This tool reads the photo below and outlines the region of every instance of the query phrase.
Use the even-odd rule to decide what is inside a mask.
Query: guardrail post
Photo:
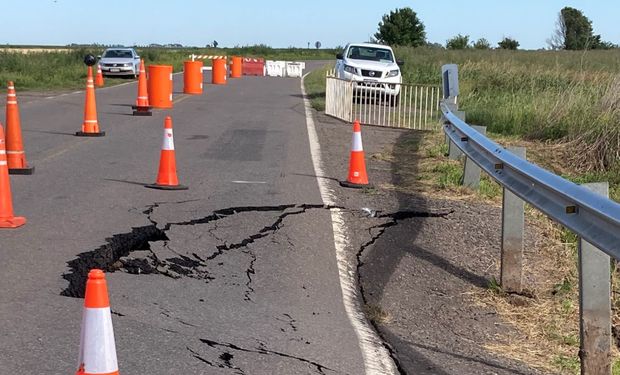
[[[507,189],[503,187],[502,222],[501,265],[500,282],[503,290],[509,292],[522,293],[522,260],[524,237],[524,201]],[[508,150],[514,154],[524,159],[526,158],[526,149],[523,147],[508,147]]]
[[[483,172],[478,165],[474,161],[469,158],[465,158],[465,168],[463,171],[463,186],[476,190],[480,185],[480,172]],[[487,127],[478,125],[472,125],[470,126],[479,133],[483,135],[487,135]]]
[[[446,141],[448,144],[448,155],[449,159],[456,160],[463,155],[462,151],[452,142],[450,140],[448,136],[446,134]],[[460,111],[456,110],[458,111],[453,111],[453,112],[457,117],[463,121],[465,121],[466,116],[464,111]]]
[[[611,374],[611,316],[610,257],[588,242],[580,238],[578,246],[579,260],[580,319],[580,343],[581,375],[594,375]],[[608,198],[608,182],[583,184],[583,186]]]
[[[457,98],[459,94],[458,67],[456,64],[446,64],[442,66],[442,76],[443,98],[444,102],[448,105],[457,105]]]

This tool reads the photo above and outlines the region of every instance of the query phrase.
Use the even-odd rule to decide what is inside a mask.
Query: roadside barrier
[[[442,65],[443,99],[441,105],[443,128],[449,148],[449,159],[465,158],[463,184],[477,188],[481,169],[503,187],[501,234],[500,284],[503,291],[517,293],[523,292],[524,210],[525,202],[537,209],[578,236],[577,260],[579,273],[579,302],[581,374],[587,375],[610,374],[612,370],[612,360],[611,265],[610,256],[620,261],[620,204],[608,198],[608,182],[591,183],[580,186],[525,160],[525,148],[505,148],[486,137],[482,128],[477,129],[465,122],[465,112],[459,111],[457,100],[459,93],[457,64]],[[528,249],[531,253],[537,249]]]
[[[114,335],[107,286],[104,272],[99,269],[93,269],[89,272],[86,286],[81,328],[80,343],[77,375],[119,375]]]
[[[302,77],[305,66],[305,62],[276,61],[268,60],[265,63],[265,75],[271,77]]]
[[[187,94],[200,95],[203,91],[203,78],[202,69],[203,65],[202,61],[184,61],[184,71],[183,75],[184,79],[184,93]]]
[[[148,97],[150,105],[155,108],[168,109],[173,107],[172,97],[173,87],[173,67],[168,65],[149,65],[148,70],[148,83],[147,85]]]
[[[145,185],[149,188],[165,190],[187,190],[188,186],[180,185],[177,176],[173,131],[173,126],[171,116],[166,116],[164,124],[164,128],[163,141],[160,155],[160,159],[157,179],[155,184]]]
[[[5,145],[5,140],[4,129],[0,123],[0,228],[16,228],[25,224],[27,220],[23,217],[18,217],[14,216],[11,191],[10,186],[8,166]]]
[[[210,60],[217,59],[227,59],[227,56],[225,55],[195,55],[193,54],[188,57],[193,61],[197,59],[202,60],[207,60],[212,59]]]
[[[259,76],[265,76],[265,60],[262,58],[244,58],[242,66],[242,75]]]
[[[362,141],[361,130],[361,126],[358,120],[355,120],[353,126],[353,132],[350,156],[349,169],[347,180],[339,182],[341,186],[353,188],[361,188],[369,186],[368,176],[366,171],[365,158]]]
[[[328,73],[326,77],[326,93],[325,114],[332,116],[348,122],[358,118],[362,124],[425,130],[438,130],[441,113],[439,107],[441,93],[440,87],[431,85],[393,84],[366,82],[357,82],[345,80],[334,77]]]
[[[98,64],[97,67],[97,73],[95,79],[95,85],[99,87],[104,86],[104,80],[102,72],[101,65]]]
[[[84,121],[82,125],[82,130],[75,133],[76,136],[81,136],[96,137],[105,136],[105,132],[101,131],[100,130],[97,117],[96,101],[92,66],[88,66],[87,75],[87,81],[85,99]]]
[[[286,76],[289,77],[302,77],[303,73],[303,71],[305,68],[305,63],[301,62],[286,62]]]
[[[239,56],[233,56],[232,59],[230,67],[231,69],[230,77],[233,78],[240,78],[242,77],[243,65],[243,58]]]
[[[30,175],[34,173],[34,166],[30,166],[27,162],[23,144],[20,117],[15,87],[13,81],[8,81],[8,91],[6,105],[6,152],[9,170],[9,174]]]
[[[140,63],[140,68],[138,80],[138,92],[135,106],[132,106],[133,112],[133,116],[152,116],[151,106],[149,105],[148,88],[146,73],[145,69],[144,60],[142,59]]]
[[[270,77],[285,77],[286,75],[286,62],[284,61],[277,61],[267,60],[265,64],[266,75]]]
[[[227,74],[226,67],[227,61],[224,57],[224,59],[212,59],[212,83],[214,84],[225,85],[227,82]]]

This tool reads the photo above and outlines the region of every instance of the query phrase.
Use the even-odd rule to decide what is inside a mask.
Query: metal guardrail
[[[527,202],[616,259],[620,259],[620,204],[554,174],[515,155],[476,131],[452,112],[447,104],[441,104],[441,110],[447,122],[444,126],[444,131],[453,143],[468,157],[499,183]]]
[[[468,125],[464,120],[466,112],[458,111],[457,98],[459,94],[457,65],[451,64],[442,66],[443,99],[441,106],[444,130],[449,144],[449,158],[458,159],[462,153],[466,156],[462,183],[472,188],[478,187],[481,169],[503,186],[500,285],[504,291],[519,293],[523,290],[522,286],[524,230],[524,202],[528,203],[579,236],[578,247],[580,345],[581,375],[611,375],[612,370],[611,329],[612,324],[611,305],[611,265],[610,256],[620,260],[620,204],[608,199],[608,186],[607,182],[578,185],[525,160],[525,149],[521,147],[511,148],[512,152],[485,137],[486,127]]]
[[[439,86],[427,85],[393,84],[386,90],[386,83],[362,83],[340,79],[327,74],[326,79],[326,102],[325,113],[334,117],[350,122],[358,119],[362,124],[424,130],[437,130],[440,116],[439,106],[441,91]],[[391,93],[398,92],[398,95],[390,95],[387,91]]]

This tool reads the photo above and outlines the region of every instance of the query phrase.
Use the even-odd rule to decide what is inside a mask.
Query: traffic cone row
[[[339,182],[341,186],[353,188],[360,188],[369,187],[369,183],[366,168],[361,133],[361,126],[358,120],[355,120],[353,126],[353,135],[350,155],[349,170],[347,180]]]
[[[155,184],[146,185],[146,187],[164,190],[187,190],[188,186],[180,185],[179,183],[176,170],[176,162],[174,144],[173,129],[172,120],[170,116],[165,117],[163,141],[160,155],[160,159],[157,179]]]
[[[102,72],[101,65],[98,64],[97,67],[97,72],[95,80],[95,84],[97,87],[101,87],[104,86],[104,80]]]
[[[108,291],[104,272],[99,269],[92,269],[88,274],[86,285],[83,311],[81,329],[78,365],[76,375],[119,375],[115,344]]]
[[[132,108],[134,109],[133,114],[135,116],[152,116],[151,107],[149,104],[147,83],[146,70],[145,72],[144,60],[141,60],[140,64],[140,68],[138,82],[138,95],[136,100],[136,104]]]
[[[105,136],[105,132],[100,131],[97,116],[96,102],[94,80],[93,82],[92,66],[88,66],[86,92],[84,116],[84,121],[82,125],[82,130],[75,133],[76,136],[98,137]]]
[[[8,84],[6,107],[6,153],[9,171],[9,174],[16,174],[29,175],[34,173],[34,166],[29,166],[27,162],[23,144],[19,111],[16,92],[13,81],[9,81]]]
[[[4,129],[0,124],[0,228],[16,228],[25,224],[27,220],[23,217],[18,217],[14,216],[11,191],[10,186],[8,165]]]

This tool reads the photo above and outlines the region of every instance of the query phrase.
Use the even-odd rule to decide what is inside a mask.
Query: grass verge
[[[104,50],[98,46],[92,48],[74,48],[55,51],[51,49],[33,49],[28,53],[17,52],[13,49],[0,48],[0,83],[14,81],[18,90],[69,90],[83,87],[86,74],[86,68],[83,62],[84,57],[88,52],[98,56]],[[244,47],[209,49],[188,48],[184,49],[142,48],[137,48],[138,53],[144,59],[146,64],[157,64],[172,65],[175,72],[182,71],[183,61],[187,60],[190,54],[203,55],[238,55],[246,57],[263,57],[267,59],[290,60],[304,60],[333,59],[334,50],[298,49],[294,48],[284,49],[276,49],[263,46]],[[128,81],[123,79],[111,78],[106,80],[106,86]],[[210,65],[210,60],[205,60],[205,65]]]
[[[332,64],[328,64],[309,73],[304,80],[306,92],[311,102],[313,108],[318,111],[324,111],[325,107],[325,76],[328,70],[332,68]]]

